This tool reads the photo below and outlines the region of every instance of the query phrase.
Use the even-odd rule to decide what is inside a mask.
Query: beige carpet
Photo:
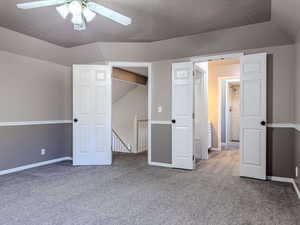
[[[0,225],[156,225],[255,225],[299,225],[300,209],[300,203],[293,189],[293,187],[289,184],[238,178],[238,152],[212,153],[209,161],[199,161],[197,171],[187,171],[147,166],[146,155],[117,155],[112,167],[73,167],[70,162],[66,162],[33,169],[18,173],[0,177]]]

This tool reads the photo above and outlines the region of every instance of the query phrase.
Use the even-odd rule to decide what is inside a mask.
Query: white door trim
[[[300,191],[296,182],[295,183],[295,179],[291,178],[281,177],[272,176],[268,176],[267,179],[271,181],[275,181],[280,182],[290,183],[292,184],[299,199],[300,199]]]
[[[235,53],[232,53],[216,55],[199,56],[192,57],[190,58],[191,62],[197,63],[202,62],[216,61],[218,60],[231,59],[240,58],[245,55],[244,54],[243,52],[239,52]]]
[[[156,121],[152,120],[151,123],[152,124],[159,124],[170,125],[173,123],[170,121]]]
[[[148,121],[151,121],[151,122],[148,123],[148,164],[150,165],[152,164],[151,159],[151,124],[152,124],[151,117],[152,119],[151,112],[152,92],[151,82],[152,80],[152,63],[148,62],[137,62],[119,61],[111,61],[108,63],[112,70],[113,67],[147,67],[148,71],[148,83],[147,81],[148,89]]]
[[[236,75],[234,76],[227,76],[219,77],[218,80],[218,147],[218,151],[221,151],[222,149],[221,133],[222,115],[222,111],[221,107],[223,102],[222,99],[222,81],[226,80],[230,82],[226,82],[226,98],[225,96],[226,100],[228,96],[228,83],[236,81],[240,81],[240,76],[236,76]],[[228,120],[228,109],[227,100],[226,103],[226,120]],[[226,126],[226,143],[228,143],[228,126]]]
[[[47,165],[57,163],[59,162],[72,160],[72,158],[70,157],[60,157],[62,158],[58,158],[50,160],[40,162],[36,163],[29,164],[18,167],[13,168],[5,170],[1,170],[0,172],[0,176],[3,175],[14,173],[29,169],[33,168]]]
[[[297,124],[291,123],[269,123],[268,122],[267,127],[274,128],[295,128],[295,125]]]
[[[72,124],[72,120],[50,120],[46,121],[27,121],[11,122],[0,122],[0,127],[15,126],[22,126],[35,125],[39,125],[56,124]]]

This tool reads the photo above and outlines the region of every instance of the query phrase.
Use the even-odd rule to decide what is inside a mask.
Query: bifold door
[[[266,93],[267,89],[266,84],[266,76],[267,72],[266,67],[267,58],[265,53],[261,54],[247,55],[241,58],[241,107],[240,136],[240,176],[261,179],[265,180],[266,178],[266,125]]]
[[[172,163],[173,167],[177,168],[186,169],[194,169],[193,139],[193,73],[193,65],[190,61],[185,63],[178,63],[172,64]]]
[[[74,65],[73,68],[73,146],[73,165],[109,165],[112,163],[111,140],[111,70],[109,66],[81,65]]]

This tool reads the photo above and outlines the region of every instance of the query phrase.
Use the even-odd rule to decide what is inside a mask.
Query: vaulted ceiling
[[[0,26],[40,39],[65,47],[71,47],[96,42],[149,42],[200,33],[227,28],[252,24],[271,20],[271,0],[126,0],[93,0],[96,2],[113,9],[132,18],[134,23],[128,27],[120,25],[98,15],[95,20],[88,24],[87,30],[82,32],[74,31],[69,20],[64,20],[59,16],[54,7],[50,7],[28,10],[20,10],[16,8],[16,3],[27,2],[32,0],[2,0],[0,3]]]

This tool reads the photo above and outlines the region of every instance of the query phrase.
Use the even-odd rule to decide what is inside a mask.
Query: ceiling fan
[[[131,18],[130,18],[108,8],[96,3],[89,0],[44,0],[40,1],[29,2],[17,4],[17,8],[22,9],[30,9],[42,7],[53,6],[59,5],[56,8],[57,11],[65,20],[70,13],[72,16],[71,22],[72,22],[74,26],[74,30],[81,31],[86,29],[86,23],[91,22],[95,18],[96,14],[99,14],[125,26],[130,25],[132,22]]]

